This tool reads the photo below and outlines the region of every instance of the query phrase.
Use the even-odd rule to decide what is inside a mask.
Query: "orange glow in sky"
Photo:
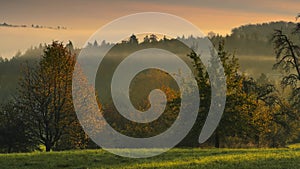
[[[104,25],[115,19],[123,16],[140,12],[160,12],[173,14],[183,18],[194,24],[206,34],[211,31],[224,35],[231,33],[231,29],[241,25],[267,22],[274,21],[295,21],[294,18],[299,11],[300,1],[292,0],[246,0],[242,1],[238,0],[209,0],[193,1],[169,0],[159,1],[155,0],[151,1],[141,0],[118,0],[114,1],[104,0],[99,1],[93,0],[88,0],[84,1],[80,0],[66,1],[68,0],[61,1],[57,0],[47,1],[30,0],[24,1],[11,0],[0,2],[0,23],[5,22],[18,25],[24,24],[29,25],[34,24],[50,26],[64,26],[68,28],[67,30],[54,30],[26,28],[10,28],[0,27],[0,56],[11,58],[18,50],[23,51],[32,46],[36,46],[40,43],[49,43],[53,40],[57,40],[66,42],[70,39],[77,47],[81,47],[85,42],[93,33]],[[159,26],[160,23],[152,23]]]

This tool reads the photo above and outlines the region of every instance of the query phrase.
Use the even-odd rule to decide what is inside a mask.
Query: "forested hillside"
[[[160,40],[155,34],[147,35],[141,40],[132,35],[128,40],[115,44],[91,42],[82,49],[75,49],[70,41],[67,45],[55,41],[51,44],[43,45],[27,50],[24,54],[18,53],[10,60],[0,59],[0,99],[2,105],[0,112],[0,134],[5,135],[0,142],[0,151],[7,152],[36,150],[41,143],[46,147],[46,151],[95,147],[91,140],[83,131],[77,119],[72,102],[72,75],[78,52],[84,52],[88,56],[80,66],[88,67],[97,66],[97,57],[94,53],[103,52],[106,48],[111,48],[101,63],[97,73],[95,86],[85,88],[86,92],[82,92],[82,99],[85,100],[88,92],[95,88],[99,108],[103,111],[105,118],[114,129],[126,135],[134,137],[151,137],[168,129],[176,118],[180,109],[181,100],[178,87],[170,75],[161,71],[152,69],[143,71],[136,76],[131,83],[130,90],[131,101],[135,108],[141,111],[147,110],[150,106],[148,96],[153,89],[159,89],[166,94],[167,103],[163,116],[149,123],[139,123],[131,121],[118,114],[111,97],[111,79],[116,68],[127,55],[143,49],[156,48],[170,50],[184,61],[192,71],[197,82],[200,93],[200,105],[195,124],[190,132],[177,146],[182,147],[199,147],[198,135],[206,119],[211,102],[211,83],[205,67],[195,52],[181,42],[193,42],[196,38],[200,44],[203,38],[195,37],[178,37],[174,39],[165,37]],[[299,116],[297,108],[299,101],[297,97],[297,75],[282,74],[283,79],[277,77],[277,82],[290,87],[283,90],[266,74],[270,72],[277,59],[284,61],[277,64],[277,68],[282,71],[288,69],[294,71],[294,67],[290,65],[292,59],[285,61],[293,53],[294,47],[285,46],[287,41],[298,43],[297,39],[289,33],[297,26],[292,23],[279,22],[259,25],[248,25],[233,29],[232,35],[224,37],[210,34],[209,36],[223,65],[227,81],[226,106],[221,122],[211,138],[200,146],[215,147],[283,147],[299,139]],[[79,79],[83,82],[91,77],[85,76],[83,72]],[[210,65],[214,65],[214,59],[209,60]],[[261,54],[266,58],[275,58],[268,60],[262,59]],[[247,72],[250,68],[256,70],[253,72]],[[151,58],[143,60],[150,63]],[[163,56],[160,61],[165,61]],[[20,131],[17,136],[15,131]],[[299,66],[297,62],[293,64]],[[100,129],[102,124],[98,124]],[[296,85],[292,85],[295,81]]]

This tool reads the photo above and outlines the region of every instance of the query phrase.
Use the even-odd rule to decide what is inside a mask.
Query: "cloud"
[[[70,39],[81,44],[95,31],[105,24],[122,16],[140,12],[161,12],[170,13],[186,19],[190,21],[205,32],[212,31],[223,34],[229,33],[232,28],[245,24],[266,22],[279,20],[294,21],[296,14],[300,12],[299,8],[300,4],[300,0],[190,0],[186,1],[180,0],[91,0],[49,0],[45,1],[37,0],[26,0],[22,1],[16,0],[0,0],[0,23],[6,22],[19,25],[29,25],[33,24],[44,25],[62,25],[68,27],[68,36],[64,34],[58,37],[54,36],[57,34],[52,33],[53,37],[61,39]],[[0,29],[1,38],[0,41],[0,55],[10,51],[14,52],[27,46],[36,45],[37,42],[46,42],[54,39],[37,32],[38,30],[28,32],[27,30],[12,30],[12,28]],[[17,49],[12,50],[6,41],[10,38],[11,44],[17,44],[19,38],[36,40],[34,41],[29,41],[21,45]]]
[[[176,0],[165,0],[161,1],[155,0],[151,1],[145,0],[124,0],[130,3],[137,3],[154,4],[158,4],[166,6],[171,5],[183,6],[194,7],[207,7],[217,9],[235,11],[240,11],[258,13],[267,13],[287,15],[294,15],[298,12],[297,10],[300,4],[299,0],[192,0],[188,1]]]
[[[191,12],[188,8],[211,9],[211,11],[221,11],[224,15],[228,14],[239,13],[270,15],[275,15],[290,16],[292,19],[299,11],[300,1],[296,0],[217,0],[191,0],[187,1],[177,0],[113,0],[63,0],[65,1],[57,0],[46,1],[34,0],[26,0],[22,1],[12,0],[6,1],[2,0],[0,7],[0,22],[7,22],[19,24],[31,24],[33,23],[47,25],[64,25],[68,27],[83,27],[90,24],[94,20],[99,20],[108,22],[113,19],[121,16],[138,12],[151,11],[169,12],[171,8],[176,15],[176,9],[188,9],[184,12],[191,17],[198,15]],[[149,8],[150,5],[154,8]]]

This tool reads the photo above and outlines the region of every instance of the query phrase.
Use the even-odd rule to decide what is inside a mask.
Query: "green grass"
[[[16,168],[29,169],[45,169],[52,168],[58,169],[62,168],[83,169],[114,168],[168,168],[172,169],[176,168],[185,169],[183,168],[212,169],[253,169],[257,168],[262,169],[300,169],[300,145],[294,145],[289,148],[275,149],[173,149],[165,153],[155,157],[143,159],[133,159],[116,156],[109,153],[103,150],[85,150],[57,152],[53,152],[47,153],[43,152],[6,154],[0,154],[0,169],[12,169]]]
[[[287,146],[290,148],[296,149],[300,149],[300,143],[296,143],[298,144],[294,144]]]

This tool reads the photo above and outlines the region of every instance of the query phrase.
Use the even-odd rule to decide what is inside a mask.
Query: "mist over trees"
[[[177,147],[283,147],[290,143],[300,141],[299,122],[300,95],[299,83],[300,79],[299,68],[300,44],[298,39],[300,26],[294,23],[278,22],[273,22],[268,24],[248,25],[233,29],[232,34],[224,37],[211,33],[209,37],[217,50],[225,71],[227,86],[227,98],[226,107],[221,122],[213,135],[206,143],[199,145],[198,140],[199,134],[206,118],[210,104],[211,91],[209,78],[205,67],[193,50],[184,45],[180,41],[202,40],[199,37],[194,37],[170,39],[165,36],[161,38],[154,34],[145,35],[141,40],[133,33],[128,39],[114,45],[104,41],[100,42],[96,41],[88,43],[85,50],[91,54],[112,47],[101,64],[97,74],[95,88],[99,106],[103,112],[105,118],[114,129],[126,135],[134,137],[150,137],[163,132],[172,125],[178,114],[180,107],[180,100],[179,87],[171,76],[159,70],[146,70],[138,74],[132,82],[130,89],[130,95],[132,103],[138,110],[145,111],[150,107],[148,95],[151,90],[158,88],[165,92],[167,99],[166,109],[161,118],[150,123],[144,124],[131,122],[119,114],[113,104],[110,91],[110,79],[119,63],[129,54],[142,49],[155,48],[170,50],[184,61],[193,70],[199,89],[201,102],[197,118],[193,128]],[[73,107],[71,87],[72,83],[72,75],[79,49],[74,49],[72,42],[65,44],[54,41],[52,44],[44,45],[29,49],[23,55],[19,52],[11,60],[0,58],[0,152],[19,152],[39,150],[43,144],[46,151],[59,150],[93,148],[97,147],[84,132],[77,118]],[[257,75],[255,78],[241,71],[239,55],[266,55],[272,57],[276,57],[277,61],[268,63],[283,72],[281,82],[283,89],[265,74]],[[92,55],[84,64],[91,65],[96,63]],[[85,92],[82,92],[82,98],[86,99]],[[83,81],[90,77],[81,76]],[[87,87],[84,91],[89,92],[91,88]],[[97,126],[101,129],[101,124],[92,124]],[[87,120],[93,123],[93,118]]]

